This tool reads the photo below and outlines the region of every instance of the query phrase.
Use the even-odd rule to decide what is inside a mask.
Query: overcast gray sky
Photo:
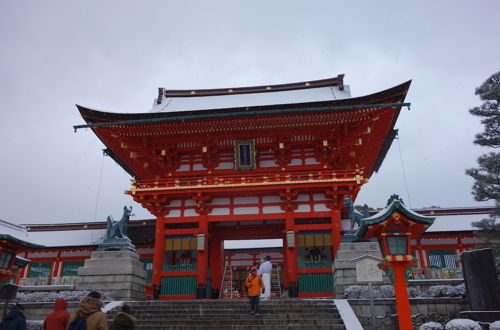
[[[135,205],[136,219],[152,217],[122,192],[130,187],[129,176],[108,157],[101,156],[103,146],[89,129],[73,133],[72,126],[83,123],[74,103],[111,112],[144,112],[150,109],[158,87],[192,89],[276,84],[327,78],[343,73],[354,97],[383,90],[413,78],[407,101],[412,103],[411,111],[403,110],[396,125],[400,130],[400,139],[394,143],[380,170],[362,190],[356,203],[383,207],[389,195],[397,192],[412,208],[432,206],[459,207],[486,204],[473,201],[471,193],[472,179],[464,174],[465,169],[475,166],[477,157],[487,151],[471,144],[475,134],[483,129],[478,119],[468,115],[468,109],[480,103],[473,90],[500,68],[500,2],[494,1],[238,1],[0,1],[0,171],[2,179],[0,194],[0,218],[15,223],[42,223],[104,220],[108,213],[120,218],[123,205]],[[407,182],[406,186],[400,154],[403,159]]]

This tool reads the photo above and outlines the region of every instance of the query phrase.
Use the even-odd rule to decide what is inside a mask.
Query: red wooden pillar
[[[153,288],[161,286],[161,274],[163,267],[165,248],[165,219],[162,217],[157,217],[156,223],[155,238],[154,250],[153,263],[153,267],[152,282]]]
[[[412,324],[411,314],[405,275],[405,270],[409,265],[405,263],[396,262],[391,264],[391,267],[393,267],[395,274],[395,294],[399,325],[399,329],[413,329]]]
[[[286,211],[285,216],[285,236],[286,240],[285,251],[286,267],[285,276],[290,297],[298,297],[298,277],[297,272],[298,266],[296,244],[295,220],[292,211]],[[290,241],[288,236],[292,234],[293,232],[293,247]]]
[[[340,210],[332,210],[331,212],[332,232],[331,230],[332,240],[332,255],[334,259],[337,251],[342,241],[342,237],[341,232],[342,228],[341,223],[341,215]]]
[[[212,288],[216,290],[221,289],[220,286],[222,280],[224,264],[224,254],[223,241],[218,237],[212,234],[210,238],[210,266],[212,273]]]
[[[208,266],[208,241],[209,237],[208,232],[208,217],[205,211],[200,216],[199,226],[200,230],[200,234],[204,236],[198,236],[198,239],[204,239],[203,249],[198,248],[197,273],[197,298],[201,299],[206,297],[207,270]],[[198,241],[198,246],[200,244]]]

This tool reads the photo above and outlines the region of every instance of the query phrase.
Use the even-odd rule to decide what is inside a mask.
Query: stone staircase
[[[226,330],[230,329],[241,330],[260,329],[278,330],[293,329],[299,330],[312,329],[346,329],[332,299],[317,300],[299,299],[273,299],[261,302],[261,313],[259,317],[250,315],[248,301],[243,299],[239,300],[230,300],[222,299],[218,300],[161,301],[154,301],[132,302],[128,303],[132,310],[132,315],[137,318],[136,329],[152,330],[167,329],[171,330],[208,329]],[[116,311],[108,313],[111,322]]]

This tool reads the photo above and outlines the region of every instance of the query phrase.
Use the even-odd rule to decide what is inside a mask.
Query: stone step
[[[185,330],[194,329],[215,330],[235,329],[239,330],[264,329],[276,330],[293,329],[297,330],[312,329],[345,329],[343,322],[332,299],[309,300],[305,299],[275,299],[260,302],[261,313],[259,317],[250,314],[248,299],[240,300],[202,300],[180,301],[160,301],[126,302],[131,308],[132,314],[137,320],[136,329],[150,329],[155,330],[166,329],[170,330],[177,329]],[[113,311],[107,315],[111,321],[116,311]]]
[[[135,329],[140,330],[203,330],[207,329],[222,330],[303,330],[308,329],[325,330],[334,330],[338,329],[341,330],[346,329],[344,325],[337,324],[333,325],[309,325],[306,327],[302,324],[273,325],[275,326],[268,325],[262,326],[264,325],[237,325],[221,326],[199,325],[194,326],[176,325],[161,325],[157,326],[153,325],[142,326],[140,325],[135,327]]]
[[[280,319],[269,319],[265,317],[265,314],[261,314],[259,317],[255,316],[246,319],[236,318],[225,320],[212,319],[206,324],[212,326],[222,326],[245,325],[260,325],[264,326],[290,324],[300,324],[309,326],[312,325],[343,325],[342,320],[316,320],[308,318],[309,319],[297,319],[285,321]],[[191,320],[161,321],[155,321],[141,320],[140,325],[143,326],[161,326],[167,324],[171,324],[189,326],[201,325],[199,320]]]
[[[214,319],[223,320],[233,319],[235,318],[242,319],[248,316],[250,312],[233,314],[216,314],[210,315],[210,314],[199,316],[201,315],[184,314],[186,315],[167,315],[143,314],[133,314],[134,317],[139,320],[156,321],[187,321],[191,320],[204,321],[209,321]],[[307,319],[324,320],[340,320],[340,314],[298,314],[300,315],[292,314],[273,314],[266,311],[261,311],[262,314],[277,320],[284,321]],[[112,321],[112,315],[108,318]]]

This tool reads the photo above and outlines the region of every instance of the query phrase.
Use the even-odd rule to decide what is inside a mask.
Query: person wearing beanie
[[[66,311],[68,305],[65,299],[60,298],[55,301],[54,306],[54,310],[52,313],[48,314],[44,321],[43,330],[66,330],[69,322],[70,317],[70,313]]]
[[[252,316],[255,313],[256,316],[260,316],[260,298],[261,290],[265,289],[264,283],[261,277],[257,273],[256,267],[252,267],[250,274],[246,279],[245,283],[248,289],[248,294],[251,312]]]
[[[81,301],[78,309],[71,315],[67,329],[72,329],[74,325],[73,321],[79,322],[82,318],[86,320],[86,330],[108,330],[108,327],[106,314],[100,310],[103,305],[100,292],[92,291],[85,297]]]
[[[13,309],[7,314],[5,318],[0,324],[0,330],[27,330],[27,325],[25,317],[23,313],[24,308],[21,304],[17,303],[16,304]]]
[[[110,330],[132,330],[136,329],[134,327],[135,319],[134,317],[130,315],[131,311],[130,307],[126,304],[122,306],[121,311],[116,314],[110,326]]]

